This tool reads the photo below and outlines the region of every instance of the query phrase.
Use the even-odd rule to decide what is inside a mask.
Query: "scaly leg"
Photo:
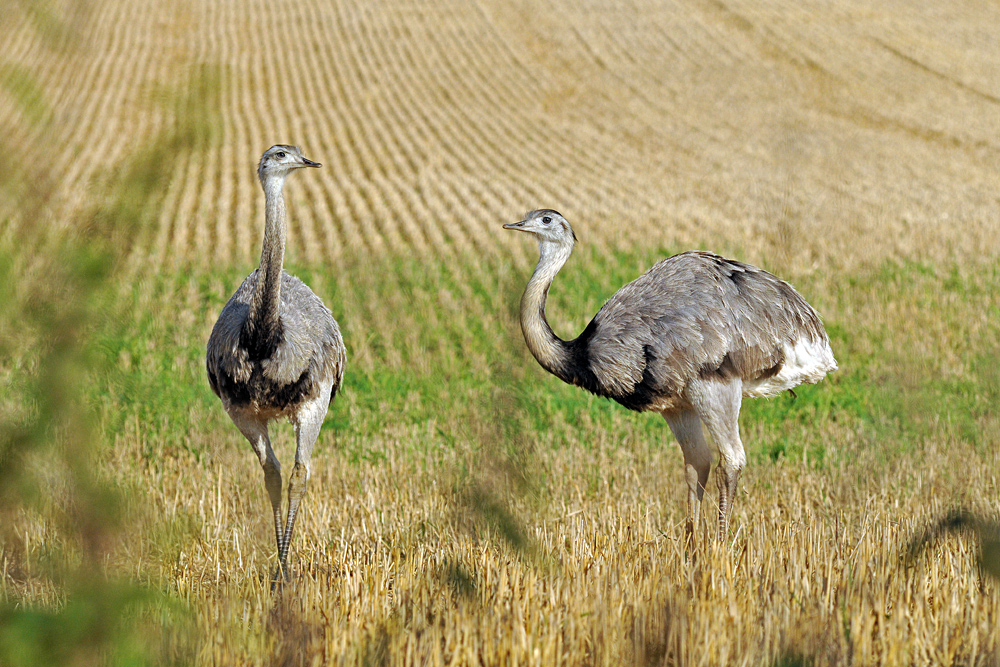
[[[724,537],[728,532],[728,527],[740,475],[746,461],[743,445],[740,438],[738,420],[742,399],[742,384],[740,380],[730,381],[700,379],[689,384],[687,392],[698,415],[704,424],[719,451],[720,461],[716,471],[720,493],[719,514],[719,538]]]
[[[701,421],[693,409],[675,413],[663,413],[664,418],[670,427],[683,452],[685,464],[685,475],[688,487],[688,510],[687,531],[689,540],[693,538],[698,522],[700,506],[708,479],[711,463],[711,452],[703,434]]]
[[[279,574],[283,574],[286,581],[290,578],[287,565],[287,556],[294,529],[295,522],[301,501],[304,496],[311,471],[310,461],[312,452],[329,405],[332,386],[327,386],[317,397],[302,405],[295,418],[295,424],[297,444],[294,470],[289,478],[288,495],[288,512],[284,530],[279,539]]]
[[[308,460],[303,461],[297,460],[289,479],[288,496],[288,512],[283,532],[279,534],[278,548],[279,552],[279,565],[275,576],[276,580],[283,575],[285,581],[291,580],[287,562],[287,556],[294,529],[295,521],[300,503],[305,494],[306,487],[310,473],[310,465]]]
[[[230,415],[235,424],[248,440],[258,457],[263,470],[265,485],[272,508],[276,542],[280,552],[282,532],[281,499],[282,480],[280,463],[275,455],[269,439],[266,421],[249,416],[239,412],[232,412]]]

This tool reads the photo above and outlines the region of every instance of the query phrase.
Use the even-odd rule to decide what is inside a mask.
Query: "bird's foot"
[[[696,525],[695,521],[689,518],[685,523],[685,527],[683,541],[686,549],[690,551],[696,547],[697,538],[696,533]]]
[[[287,564],[280,564],[280,562],[271,579],[271,592],[280,594],[285,584],[291,582],[291,574]]]

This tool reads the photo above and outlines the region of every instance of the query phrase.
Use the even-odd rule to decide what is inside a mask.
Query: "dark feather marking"
[[[780,353],[779,361],[769,368],[762,370],[757,379],[767,379],[776,376],[781,370],[784,364],[784,354]]]
[[[336,379],[332,387],[328,404],[328,407],[332,405],[334,400],[339,393],[342,383],[340,379]]]
[[[699,378],[706,379],[713,376],[728,380],[739,377],[745,377],[749,380],[760,380],[772,377],[779,373],[784,363],[784,353],[780,348],[773,351],[770,358],[778,360],[773,365],[758,371],[753,377],[749,377],[753,370],[749,360],[743,354],[730,352],[726,353],[719,364],[704,364],[699,370]]]
[[[723,269],[724,275],[730,279],[736,286],[739,292],[745,283],[748,277],[747,271],[736,269]],[[731,263],[741,268],[739,264],[732,262]],[[724,262],[717,262],[721,266]]]
[[[719,364],[712,363],[704,364],[699,370],[699,377],[704,379],[711,376],[716,375],[724,379],[728,379],[734,377],[738,374],[730,353],[726,353]]]
[[[658,398],[668,397],[670,393],[657,386],[656,380],[652,374],[651,369],[656,360],[652,346],[646,344],[643,349],[644,355],[644,363],[642,379],[635,386],[630,394],[610,397],[628,409],[641,412],[647,408]]]
[[[566,343],[570,350],[570,364],[564,369],[565,377],[561,377],[564,381],[581,387],[592,393],[602,396],[606,396],[598,379],[591,369],[590,365],[589,342],[597,329],[592,320],[583,333],[574,340]]]
[[[251,382],[243,382],[235,380],[232,376],[223,369],[220,370],[217,380],[219,388],[219,394],[226,397],[232,405],[243,406],[251,403]]]
[[[265,326],[262,331],[256,329],[252,320],[248,318],[241,329],[239,343],[240,347],[246,350],[249,361],[254,362],[270,358],[275,352],[283,339],[283,326],[280,319],[276,320],[272,326]]]
[[[246,381],[238,381],[221,368],[217,379],[220,393],[225,395],[233,405],[242,406],[252,403],[255,397],[258,404],[281,410],[300,402],[310,394],[314,387],[308,367],[294,383],[280,384],[266,377],[259,361],[253,361],[250,379]]]
[[[582,388],[596,395],[613,400],[627,408],[636,411],[643,411],[658,398],[668,397],[672,393],[658,387],[651,370],[655,360],[653,349],[648,344],[644,348],[645,363],[641,380],[629,394],[618,394],[610,392],[601,384],[591,367],[589,348],[589,342],[596,330],[593,320],[578,338],[568,343],[571,350],[571,362],[563,371],[565,377],[559,376],[565,381]]]

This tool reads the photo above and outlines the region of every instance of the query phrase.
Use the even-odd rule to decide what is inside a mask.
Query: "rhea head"
[[[551,243],[560,246],[567,246],[572,247],[576,241],[575,235],[570,225],[561,214],[551,209],[540,209],[528,212],[520,222],[503,224],[503,228],[531,233],[536,236],[541,246]]]
[[[284,145],[274,145],[265,152],[260,160],[258,168],[258,176],[262,183],[271,178],[279,178],[283,180],[293,170],[305,167],[321,167],[320,163],[304,158],[298,146]]]

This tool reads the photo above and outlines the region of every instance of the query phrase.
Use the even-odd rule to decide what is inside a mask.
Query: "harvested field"
[[[743,2],[706,0],[405,2],[20,1],[5,11],[0,84],[0,331],[0,664],[727,664],[774,665],[997,664],[1000,646],[998,523],[1000,295],[1000,7],[986,3]],[[683,547],[682,458],[661,418],[631,413],[546,376],[525,349],[516,321],[516,303],[536,257],[532,244],[499,226],[539,206],[559,209],[582,241],[551,290],[549,317],[561,337],[577,335],[608,296],[659,258],[690,248],[706,248],[761,266],[791,281],[824,316],[842,370],[792,399],[746,402],[741,422],[749,457],[728,541]],[[253,169],[262,151],[273,143],[293,143],[324,166],[290,182],[287,268],[310,284],[338,317],[348,349],[348,373],[321,435],[292,557],[297,578],[278,603],[267,591],[273,552],[261,471],[204,380],[203,347],[218,311],[259,257],[264,201]],[[291,456],[291,429],[281,426],[275,439],[283,460]]]

